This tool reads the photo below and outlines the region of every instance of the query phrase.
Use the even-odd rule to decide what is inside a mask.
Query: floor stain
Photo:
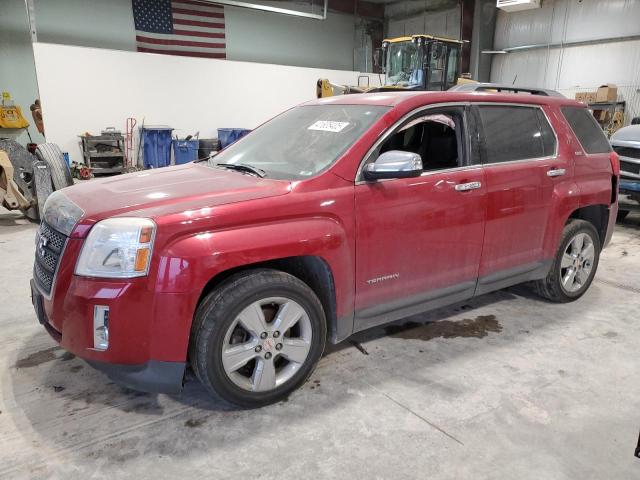
[[[72,372],[75,373],[84,368],[83,365],[76,365],[70,368],[71,373]]]
[[[60,350],[60,347],[57,346],[42,350],[34,353],[22,359],[19,359],[14,366],[16,368],[27,368],[34,367],[53,360],[57,358],[55,354],[56,351]]]
[[[203,425],[206,421],[206,419],[202,418],[200,419],[188,419],[184,424],[186,427],[193,428],[199,427]]]
[[[365,355],[369,355],[368,351],[358,342],[352,340],[348,342],[352,345],[362,353]]]
[[[602,335],[605,337],[608,338],[613,338],[618,336],[618,333],[614,331],[608,331]]]
[[[53,386],[54,392],[58,393],[64,391],[65,389],[65,387],[63,386],[57,386],[55,385]]]
[[[392,325],[385,327],[386,333],[393,337],[408,339],[417,339],[427,341],[436,338],[455,338],[459,337],[470,338],[483,338],[490,332],[498,333],[502,331],[502,327],[499,323],[494,315],[482,315],[472,319],[465,319],[458,321],[454,321],[444,320],[423,324],[415,322],[408,322],[402,325]]]
[[[66,352],[60,357],[62,361],[66,361],[73,360],[75,357],[75,355],[69,352]]]

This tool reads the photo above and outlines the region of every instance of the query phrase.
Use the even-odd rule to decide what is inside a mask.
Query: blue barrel
[[[238,140],[250,132],[252,130],[237,128],[218,128],[218,140],[219,138],[221,148],[224,148]]]
[[[173,129],[170,127],[150,127],[141,127],[144,163],[144,169],[164,167],[170,165],[171,153],[172,133]]]
[[[199,139],[194,140],[173,140],[173,147],[175,164],[177,165],[191,162],[198,159]]]

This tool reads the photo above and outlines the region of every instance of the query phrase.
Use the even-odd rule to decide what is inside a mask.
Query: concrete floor
[[[632,456],[640,427],[638,358],[640,350],[640,217],[631,217],[614,235],[613,244],[604,252],[596,280],[583,299],[568,305],[547,304],[520,287],[488,295],[455,307],[420,316],[363,334],[328,351],[308,383],[285,402],[256,411],[240,411],[210,400],[192,377],[181,396],[142,394],[120,388],[80,360],[60,350],[37,323],[30,303],[28,283],[31,274],[35,226],[9,212],[0,212],[0,478],[128,479],[181,477],[186,478],[390,478],[639,479],[640,461]]]

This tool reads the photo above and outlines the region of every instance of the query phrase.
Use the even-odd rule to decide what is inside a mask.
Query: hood
[[[625,127],[618,130],[612,135],[611,139],[611,143],[614,144],[617,142],[624,143],[632,142],[636,142],[640,144],[640,125],[631,125],[626,127]]]
[[[290,182],[257,177],[233,171],[192,163],[185,165],[148,170],[80,183],[64,189],[64,193],[84,211],[83,219],[97,221],[111,216],[129,213],[154,217],[171,214],[184,210],[186,206],[196,204],[203,208],[281,195],[290,192]]]

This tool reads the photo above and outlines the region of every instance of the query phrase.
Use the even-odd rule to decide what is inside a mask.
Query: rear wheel
[[[190,359],[196,375],[207,389],[228,401],[243,407],[254,408],[282,400],[305,381],[314,369],[324,349],[326,334],[326,322],[322,307],[316,295],[305,283],[286,273],[273,270],[254,270],[232,277],[206,297],[196,312],[190,344]]]
[[[594,278],[598,264],[601,247],[599,236],[595,228],[591,223],[581,220],[573,220],[564,227],[560,246],[550,270],[546,278],[535,283],[538,294],[554,302],[568,302],[578,299],[586,292]]]

